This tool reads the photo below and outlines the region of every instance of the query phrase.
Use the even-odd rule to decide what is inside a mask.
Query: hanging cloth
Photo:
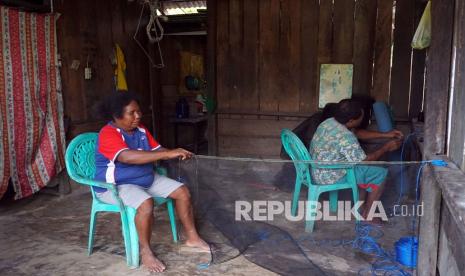
[[[15,199],[27,198],[44,187],[64,168],[65,136],[63,121],[63,103],[61,89],[61,83],[57,48],[56,25],[57,15],[30,13],[11,8],[0,6],[0,200],[7,190],[10,180],[15,193]]]
[[[128,89],[126,80],[125,75],[126,66],[124,54],[122,50],[118,44],[115,44],[115,48],[116,62],[117,62],[115,72],[115,82],[116,90],[122,90],[127,91]]]

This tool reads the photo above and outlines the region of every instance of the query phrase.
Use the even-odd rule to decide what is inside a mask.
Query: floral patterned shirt
[[[329,118],[320,124],[312,139],[309,152],[313,160],[322,161],[329,161],[358,162],[362,161],[366,158],[366,154],[361,147],[355,135],[348,129],[333,118]],[[318,184],[334,184],[346,174],[346,170],[342,169],[313,169],[312,174],[313,180]]]

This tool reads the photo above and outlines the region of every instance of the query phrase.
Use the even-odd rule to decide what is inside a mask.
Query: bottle
[[[189,116],[189,106],[187,101],[186,98],[180,98],[176,103],[176,117],[179,118],[188,118]]]
[[[198,114],[205,113],[207,112],[205,101],[205,97],[201,94],[198,94],[195,101],[197,105],[198,110]]]

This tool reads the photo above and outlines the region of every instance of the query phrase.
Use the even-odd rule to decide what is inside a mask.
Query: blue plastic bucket
[[[395,243],[396,259],[399,263],[403,265],[411,268],[415,268],[417,264],[418,243],[418,239],[414,236],[407,236],[401,238]]]

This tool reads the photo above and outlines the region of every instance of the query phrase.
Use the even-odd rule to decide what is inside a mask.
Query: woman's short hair
[[[359,95],[352,95],[351,99],[357,101],[361,104],[362,108],[364,111],[364,116],[362,121],[358,127],[357,128],[363,129],[367,128],[370,123],[370,120],[372,116],[372,107],[376,100],[372,97],[367,95],[363,95],[357,94]]]
[[[133,101],[137,102],[139,105],[139,100],[136,94],[131,92],[121,91],[117,91],[112,93],[103,99],[100,103],[98,107],[98,112],[104,119],[108,120],[112,120],[115,118],[119,119],[123,117],[124,109],[129,104]]]
[[[334,117],[337,112],[338,108],[338,103],[327,103],[324,108],[322,112],[322,121],[324,121],[329,118]]]
[[[360,102],[350,99],[343,99],[345,100],[341,100],[338,104],[338,107],[336,113],[334,117],[339,123],[344,124],[345,124],[351,120],[354,120],[359,118],[362,114],[362,108],[363,108]]]

